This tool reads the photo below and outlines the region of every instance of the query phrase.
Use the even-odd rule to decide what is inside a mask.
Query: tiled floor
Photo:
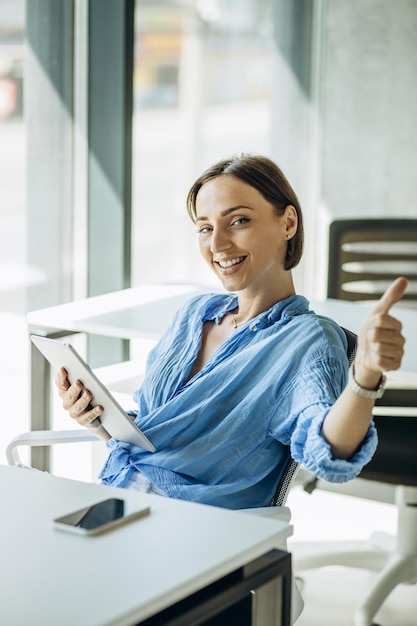
[[[297,487],[291,493],[286,504],[291,508],[294,533],[288,544],[294,559],[310,550],[327,550],[331,547],[346,547],[345,541],[349,541],[348,548],[367,547],[367,539],[374,530],[394,533],[396,524],[396,511],[393,505],[317,490],[310,496]],[[305,604],[304,611],[297,622],[297,626],[354,626],[353,614],[375,574],[364,570],[349,568],[323,568],[302,573],[303,587],[302,593]],[[417,626],[417,585],[400,585],[392,592],[376,615],[375,622],[382,626]]]

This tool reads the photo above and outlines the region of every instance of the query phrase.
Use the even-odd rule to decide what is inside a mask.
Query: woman
[[[268,506],[288,458],[288,444],[293,458],[317,476],[339,483],[353,478],[370,459],[376,448],[376,435],[372,420],[373,397],[383,381],[383,371],[399,368],[404,346],[400,323],[389,315],[389,308],[403,295],[407,282],[401,277],[388,289],[360,331],[353,376],[349,383],[345,333],[331,320],[314,315],[304,297],[296,295],[291,270],[301,259],[303,242],[302,213],[296,196],[280,169],[266,157],[244,155],[219,162],[204,173],[191,188],[187,201],[189,214],[196,226],[201,254],[223,284],[226,294],[205,294],[193,299],[178,312],[164,336],[149,356],[145,381],[134,397],[139,408],[132,416],[158,450],[154,454],[108,437],[98,420],[102,407],[88,408],[92,395],[77,381],[71,385],[62,369],[56,381],[64,406],[78,423],[93,429],[97,436],[107,441],[110,455],[99,477],[104,484],[144,489],[169,496],[232,508]]]

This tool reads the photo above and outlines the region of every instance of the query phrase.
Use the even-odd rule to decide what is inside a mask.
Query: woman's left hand
[[[407,278],[401,277],[395,280],[387,289],[363,324],[358,336],[358,345],[355,360],[355,380],[363,387],[372,389],[377,386],[383,372],[398,369],[401,365],[404,349],[405,340],[402,334],[402,323],[390,314],[390,310],[402,297],[407,287]]]

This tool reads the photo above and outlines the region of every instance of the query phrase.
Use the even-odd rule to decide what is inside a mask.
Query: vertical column
[[[319,195],[320,173],[319,99],[321,63],[323,4],[326,0],[279,0],[273,4],[275,52],[272,82],[271,148],[272,156],[283,169],[297,193],[304,210],[306,237],[304,260],[295,273],[297,290],[311,297],[311,291],[317,282],[317,260],[313,243],[316,237],[316,214]]]
[[[131,145],[133,62],[134,0],[90,0],[87,9],[78,0],[31,0],[27,5],[27,66],[25,100],[28,157],[27,180],[27,247],[28,263],[44,273],[43,283],[27,290],[28,310],[42,308],[71,300],[75,296],[94,295],[127,287],[130,283],[131,221]],[[49,387],[48,371],[34,356],[31,367],[31,429],[51,428],[48,391]],[[89,345],[92,366],[125,359],[129,349],[124,341],[92,338]],[[49,450],[37,447],[32,456],[33,466],[46,470],[50,467]],[[81,110],[84,116],[81,121],[75,118]],[[80,197],[85,204],[81,211],[79,205]],[[81,75],[83,84],[76,82]]]
[[[133,73],[134,17],[134,0],[90,0],[89,11],[89,148],[88,179],[89,183],[88,262],[88,295],[92,296],[121,289],[130,286],[131,232],[131,183],[132,143]],[[89,362],[94,366],[117,362],[128,358],[128,345],[121,340],[89,337]]]
[[[71,300],[72,272],[72,117],[73,95],[72,87],[73,59],[73,2],[69,0],[65,2],[53,0],[32,0],[26,4],[27,15],[25,77],[25,118],[27,133],[27,243],[27,263],[43,275],[43,282],[27,289],[27,309],[32,310]],[[49,427],[48,367],[37,355],[32,355],[31,374],[31,428],[35,430]],[[49,450],[45,448],[33,448],[31,464],[42,469],[49,469]]]
[[[25,117],[27,132],[27,243],[28,263],[44,273],[44,281],[34,287],[29,287],[27,294],[29,310],[53,305],[71,299],[71,253],[72,165],[72,106],[73,98],[72,83],[73,61],[73,3],[50,0],[31,0],[27,5],[26,63],[25,86]]]

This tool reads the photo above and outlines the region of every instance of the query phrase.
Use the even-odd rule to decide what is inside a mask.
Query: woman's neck
[[[285,281],[285,285],[281,284],[274,289],[262,291],[244,290],[238,292],[238,309],[234,313],[234,323],[239,326],[246,323],[261,313],[268,310],[277,303],[295,294],[295,289],[291,276],[289,280]]]

